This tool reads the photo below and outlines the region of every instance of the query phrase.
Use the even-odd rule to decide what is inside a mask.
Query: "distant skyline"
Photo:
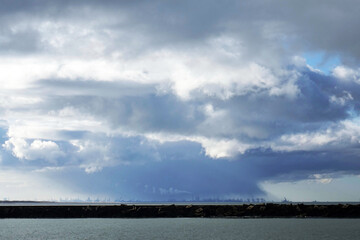
[[[281,1],[277,0],[217,1],[213,0],[135,1],[120,0],[34,1],[0,0],[0,199],[18,200],[93,199],[160,201],[169,200],[262,198],[279,202],[285,197],[292,201],[360,201],[360,30],[360,2],[356,0]]]

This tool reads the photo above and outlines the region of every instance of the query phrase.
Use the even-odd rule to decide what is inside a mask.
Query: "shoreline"
[[[349,204],[321,205],[315,204],[311,205],[303,204],[284,204],[264,203],[262,204],[252,204],[206,205],[199,204],[179,205],[174,204],[164,205],[131,204],[109,205],[49,205],[43,206],[39,205],[23,206],[12,205],[8,206],[4,205],[0,206],[0,218],[95,218],[360,218],[360,204]]]

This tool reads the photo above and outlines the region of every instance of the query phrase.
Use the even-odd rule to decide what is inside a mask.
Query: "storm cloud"
[[[272,196],[262,183],[293,183],[306,181],[310,184],[325,184],[334,179],[360,175],[359,154],[360,46],[358,42],[360,32],[354,27],[360,24],[359,11],[360,5],[356,0],[336,1],[296,1],[286,2],[278,0],[254,1],[120,1],[3,1],[0,5],[0,127],[1,139],[0,162],[4,177],[0,182],[3,191],[9,191],[6,184],[14,176],[25,174],[24,181],[31,179],[46,192],[45,179],[51,179],[60,191],[51,196],[38,194],[45,198],[101,196],[127,200],[189,200],[197,198],[231,199],[256,196],[280,198],[284,196]],[[337,64],[327,71],[320,69],[333,58]],[[321,55],[320,61],[316,66],[311,64],[311,54]],[[22,196],[11,192],[9,198],[37,198],[31,194]],[[25,188],[20,183],[15,189]]]

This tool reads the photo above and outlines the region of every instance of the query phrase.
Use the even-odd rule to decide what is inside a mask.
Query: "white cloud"
[[[201,143],[205,151],[206,155],[207,155],[213,158],[230,158],[239,154],[243,154],[246,150],[251,148],[252,146],[248,144],[245,144],[240,142],[235,139],[216,139],[198,138],[194,138]]]
[[[242,143],[235,139],[224,139],[208,138],[200,136],[188,136],[165,134],[167,135],[159,134],[146,134],[145,136],[149,139],[153,141],[155,140],[161,144],[168,142],[172,142],[187,141],[200,143],[206,155],[212,158],[230,158],[236,156],[234,155],[243,154],[247,150],[253,147],[256,147],[256,145]]]
[[[51,162],[55,162],[55,160],[66,155],[61,151],[59,147],[55,142],[51,141],[35,140],[31,141],[20,138],[15,138],[11,137],[10,139],[6,141],[3,145],[4,148],[12,152],[14,156],[20,159],[29,160],[35,160],[42,159]]]
[[[332,182],[333,180],[333,179],[328,177],[328,176],[321,174],[314,174],[311,176],[309,177],[313,177],[315,182],[317,182],[323,184],[328,184]]]
[[[99,141],[93,140],[70,140],[71,144],[77,148],[76,153],[73,155],[81,162],[79,166],[80,168],[84,169],[86,173],[94,173],[102,170],[104,167],[113,165],[116,160],[110,157],[111,153],[110,142],[105,143],[100,140]]]
[[[342,80],[347,81],[353,81],[357,83],[360,83],[360,69],[356,69],[350,68],[346,66],[338,66],[336,67],[335,67],[332,74],[336,77]]]
[[[342,106],[343,106],[348,102],[355,99],[353,97],[349,92],[345,91],[344,91],[342,96],[338,97],[334,95],[330,96],[330,102],[338,104]]]
[[[55,141],[64,140],[68,140],[70,139],[62,134],[63,131],[87,131],[96,133],[97,132],[108,132],[108,126],[104,126],[102,122],[89,115],[80,113],[70,107],[66,107],[57,111],[53,110],[43,113],[16,111],[12,110],[3,115],[6,120],[7,135],[11,138],[26,139],[47,139]]]
[[[283,151],[312,150],[333,150],[347,148],[353,146],[359,146],[360,142],[360,129],[359,120],[360,119],[356,118],[352,120],[345,120],[338,124],[330,126],[325,129],[311,132],[292,134],[288,134],[282,135],[278,141],[275,141],[268,144],[275,150]]]

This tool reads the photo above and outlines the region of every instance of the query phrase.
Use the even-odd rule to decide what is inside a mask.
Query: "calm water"
[[[192,219],[180,218],[178,219],[0,219],[0,239],[36,239],[38,240],[45,239],[130,239],[239,239],[255,240],[264,239],[270,240],[274,239],[279,240],[283,239],[292,240],[300,239],[315,240],[324,239],[329,240],[360,239],[360,219]]]

